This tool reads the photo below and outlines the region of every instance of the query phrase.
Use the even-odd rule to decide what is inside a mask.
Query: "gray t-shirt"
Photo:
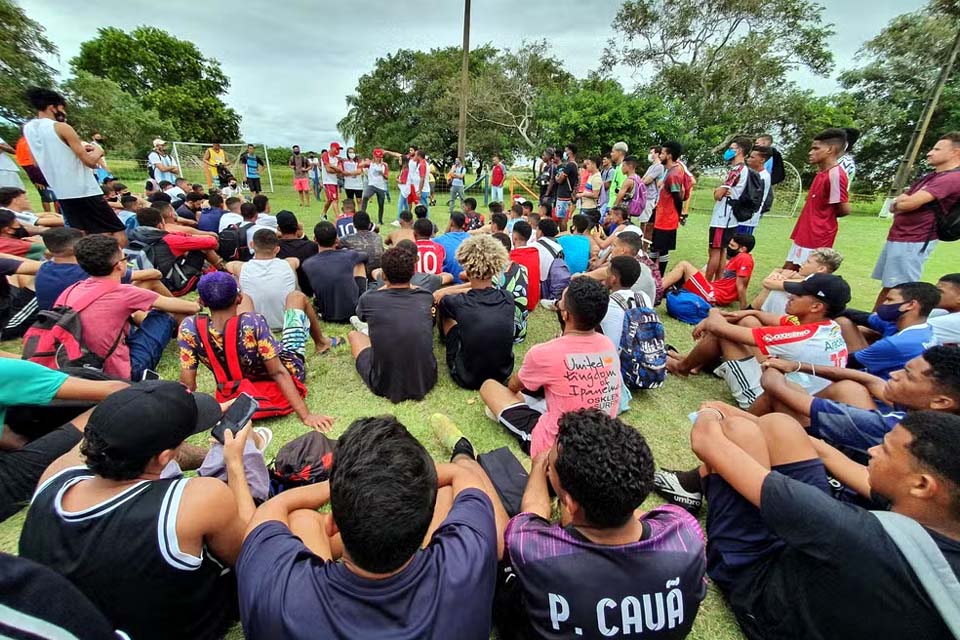
[[[645,185],[646,191],[646,203],[656,203],[659,195],[658,181],[663,179],[665,171],[664,165],[659,162],[655,162],[649,166],[643,177],[645,179],[653,179],[649,184]]]
[[[279,330],[283,328],[283,322],[286,297],[296,289],[297,283],[296,275],[286,260],[276,258],[269,260],[253,259],[243,265],[240,277],[240,288],[243,294],[252,298],[256,312],[265,317],[271,330]]]

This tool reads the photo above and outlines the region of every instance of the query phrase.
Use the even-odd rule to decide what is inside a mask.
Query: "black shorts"
[[[753,579],[755,572],[763,570],[760,561],[777,556],[785,546],[784,542],[772,532],[764,522],[759,510],[742,496],[722,478],[714,473],[704,479],[704,495],[709,507],[706,524],[707,534],[710,541],[707,552],[707,562],[710,578],[731,597],[731,604],[736,605],[734,594],[758,591]],[[772,470],[791,478],[830,493],[825,466],[819,458],[773,466]],[[744,606],[749,607],[748,603],[740,602]]]
[[[38,166],[34,165],[29,165],[22,168],[30,180],[35,186],[36,185],[42,196],[48,186],[49,186],[44,176]],[[38,187],[44,187],[41,189]]]
[[[676,249],[677,233],[677,229],[667,230],[654,229],[652,239],[651,251],[660,255],[667,254],[672,250]]]
[[[0,522],[14,514],[29,501],[36,488],[41,475],[52,462],[72,449],[82,438],[81,432],[68,423],[40,438],[31,442],[19,449],[7,452],[0,452]]]
[[[497,419],[518,441],[523,452],[529,454],[531,445],[532,433],[542,414],[536,409],[524,403],[518,403],[503,410]]]
[[[253,191],[259,193],[262,191],[260,178],[247,178],[245,181],[250,191]]]
[[[62,214],[68,226],[80,229],[91,234],[125,232],[125,226],[116,213],[107,203],[102,195],[92,195],[84,198],[59,199]]]
[[[446,347],[446,361],[449,372],[452,379],[459,387],[472,390],[478,390],[483,381],[478,384],[469,374],[463,361],[460,331],[459,325],[454,325],[443,339]]]
[[[373,360],[373,347],[368,347],[359,353],[356,358],[356,369],[361,378],[371,391],[379,395],[375,389],[372,378]]]
[[[362,199],[363,195],[363,190],[346,188],[344,189],[346,197],[350,199]]]
[[[34,292],[29,289],[10,286],[11,294],[6,303],[0,310],[0,340],[10,340],[22,337],[26,331],[31,327],[38,314],[38,303]]]
[[[723,228],[710,226],[708,230],[708,245],[710,249],[725,248],[736,232],[736,227]]]

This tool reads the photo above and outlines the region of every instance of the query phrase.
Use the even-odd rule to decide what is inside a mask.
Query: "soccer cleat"
[[[684,488],[681,484],[678,471],[663,469],[654,472],[654,488],[656,493],[670,503],[683,508],[695,515],[700,511],[703,501],[702,491],[690,491]]]
[[[369,330],[368,323],[363,322],[355,315],[350,317],[349,321],[353,328],[357,331],[365,335],[369,335]]]

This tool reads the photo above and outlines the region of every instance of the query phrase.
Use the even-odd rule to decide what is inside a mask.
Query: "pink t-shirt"
[[[547,410],[540,418],[532,434],[530,454],[534,457],[554,444],[558,431],[558,420],[564,412],[584,408],[598,409],[615,417],[619,404],[621,390],[617,350],[607,336],[597,333],[568,335],[532,347],[528,352],[518,373],[519,379],[527,390],[537,390],[543,386]]]
[[[80,318],[83,341],[90,350],[101,356],[107,353],[121,331],[125,334],[104,364],[104,373],[127,379],[131,376],[130,352],[125,337],[129,330],[128,321],[131,314],[137,311],[148,311],[159,296],[157,293],[130,285],[117,283],[113,289],[104,294],[80,313]],[[90,290],[100,286],[108,279],[92,277],[80,282],[77,286],[62,292],[54,305],[67,304],[82,297]]]

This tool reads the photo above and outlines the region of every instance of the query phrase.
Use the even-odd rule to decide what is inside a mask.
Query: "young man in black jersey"
[[[256,510],[251,491],[265,499],[266,471],[261,450],[267,444],[268,432],[253,433],[249,424],[235,435],[226,431],[222,448],[215,444],[205,463],[222,456],[227,484],[214,477],[183,477],[175,461],[186,437],[210,430],[221,418],[221,406],[207,394],[191,393],[179,383],[151,380],[114,393],[79,420],[87,420],[80,446],[54,462],[41,477],[21,533],[19,555],[51,568],[66,577],[98,607],[114,626],[134,638],[220,638],[237,617],[236,581],[229,569],[238,556],[246,524]]]

